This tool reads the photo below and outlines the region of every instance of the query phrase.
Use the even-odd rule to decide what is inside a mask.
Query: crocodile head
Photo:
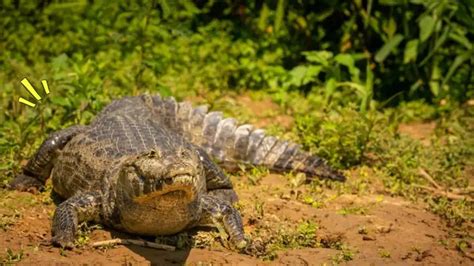
[[[199,200],[206,190],[206,184],[202,164],[196,151],[192,148],[178,147],[164,151],[155,149],[129,158],[123,163],[117,182],[117,188],[116,193],[121,227],[128,232],[146,235],[152,235],[173,234],[179,232],[197,220],[200,213]]]
[[[180,201],[186,199],[187,202],[194,201],[200,191],[205,189],[205,183],[202,166],[196,150],[184,147],[180,147],[174,150],[164,152],[155,149],[139,155],[135,157],[124,166],[120,174],[118,185],[122,191],[122,196],[137,203],[146,204],[149,202],[155,202],[159,200],[174,198],[173,201],[180,199]]]

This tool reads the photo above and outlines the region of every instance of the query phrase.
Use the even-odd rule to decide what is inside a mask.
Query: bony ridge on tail
[[[177,102],[172,97],[163,99],[159,96],[142,95],[134,97],[127,97],[114,101],[102,110],[90,125],[73,126],[53,133],[46,139],[18,176],[10,184],[11,189],[26,190],[32,187],[40,189],[51,176],[54,192],[65,200],[56,208],[52,225],[53,245],[72,248],[79,222],[94,221],[128,233],[153,236],[174,234],[192,227],[215,222],[220,223],[229,235],[231,243],[240,250],[249,245],[244,234],[241,216],[232,204],[238,199],[231,182],[214,160],[226,167],[232,167],[239,164],[263,165],[273,170],[305,172],[309,179],[316,176],[344,182],[345,178],[341,173],[330,168],[323,159],[301,150],[298,145],[265,135],[264,131],[249,125],[238,125],[235,119],[222,117],[221,112],[208,112],[205,106],[194,107],[188,102]]]

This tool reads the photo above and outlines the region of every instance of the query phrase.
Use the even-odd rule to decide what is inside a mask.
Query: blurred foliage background
[[[289,115],[294,118],[294,127],[283,129],[276,125],[270,128],[275,134],[301,142],[305,147],[329,160],[332,165],[344,169],[369,166],[381,177],[388,192],[413,198],[427,192],[413,185],[428,183],[419,173],[419,168],[428,169],[436,181],[447,187],[464,188],[468,187],[474,147],[473,133],[474,53],[472,42],[474,34],[474,4],[472,0],[318,0],[215,1],[211,0],[97,1],[39,1],[1,0],[0,6],[0,180],[5,184],[19,171],[21,162],[28,158],[50,132],[73,124],[89,122],[102,107],[118,96],[146,93],[160,93],[207,103],[243,120],[252,122],[252,116],[242,110],[242,106],[223,103],[223,96],[243,94],[256,99],[269,98],[280,107],[272,115]],[[456,223],[473,220],[471,201],[449,199],[433,194],[427,198],[433,209]],[[400,135],[397,130],[399,123],[414,122],[436,122],[435,133],[428,146]],[[26,76],[39,89],[42,78],[48,81],[51,92],[34,110],[17,102],[19,96],[32,99],[19,83]]]

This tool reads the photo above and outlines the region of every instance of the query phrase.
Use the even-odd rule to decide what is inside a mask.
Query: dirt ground
[[[318,237],[338,237],[354,251],[354,257],[346,264],[361,265],[404,264],[423,264],[453,265],[474,263],[449,245],[450,231],[438,217],[425,210],[424,206],[408,202],[399,198],[392,198],[378,194],[372,194],[363,196],[351,195],[341,195],[322,208],[316,208],[284,196],[292,194],[284,177],[272,174],[264,177],[259,185],[243,188],[236,187],[244,205],[257,201],[264,201],[265,222],[273,223],[274,227],[280,222],[298,223],[301,219],[314,221],[319,224]],[[4,199],[0,209],[0,213],[5,214],[13,210],[7,207],[16,204],[15,211],[20,217],[0,235],[0,255],[4,255],[7,248],[11,249],[13,254],[24,253],[19,264],[51,265],[56,264],[119,264],[142,265],[187,264],[191,265],[214,264],[240,264],[244,265],[265,264],[309,265],[331,264],[340,251],[327,248],[308,248],[279,251],[275,260],[267,261],[230,251],[223,248],[181,250],[170,252],[134,246],[118,246],[106,249],[95,249],[87,245],[81,248],[63,251],[49,245],[51,218],[55,205],[47,202],[44,197],[27,193],[8,192],[3,194]],[[91,233],[89,243],[109,239],[118,233],[108,230],[98,229]],[[365,206],[367,212],[355,214],[341,214],[340,209],[358,205]],[[252,227],[248,213],[243,211],[246,231],[251,233]]]
[[[250,185],[249,180],[241,174],[232,177],[241,203],[245,229],[248,234],[258,230],[258,225],[264,225],[268,228],[276,228],[282,224],[297,224],[303,221],[310,221],[318,224],[317,238],[322,241],[336,239],[345,245],[350,251],[350,259],[344,260],[337,259],[344,255],[342,251],[334,248],[308,248],[286,249],[275,252],[277,257],[271,261],[240,254],[220,246],[187,249],[171,252],[136,246],[118,246],[102,249],[95,249],[89,244],[118,236],[133,238],[108,229],[99,229],[91,231],[89,241],[82,247],[71,250],[62,250],[49,245],[50,238],[51,219],[55,206],[48,194],[43,193],[35,195],[23,192],[0,191],[0,218],[4,221],[0,225],[0,258],[12,261],[19,260],[18,264],[54,265],[58,264],[73,265],[79,264],[110,265],[165,265],[169,264],[212,265],[230,264],[235,265],[274,265],[278,264],[291,265],[319,265],[341,263],[352,265],[424,265],[428,264],[445,265],[472,265],[474,261],[456,250],[456,234],[436,215],[428,211],[424,203],[414,203],[398,197],[391,197],[384,192],[376,176],[370,178],[370,187],[365,194],[348,194],[337,195],[329,189],[321,192],[328,196],[323,207],[316,207],[303,203],[298,197],[310,185],[292,186],[287,177],[277,174],[265,174],[256,185]],[[404,125],[401,131],[409,135],[416,131],[415,137],[422,140],[434,129],[432,124],[420,126],[424,134],[420,137],[421,130],[417,130],[416,125]],[[371,175],[370,170],[348,172],[349,182],[355,181],[362,175]],[[261,203],[259,208],[254,208],[257,203]]]

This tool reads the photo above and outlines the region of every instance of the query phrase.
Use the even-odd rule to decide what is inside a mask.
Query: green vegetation
[[[390,252],[384,249],[380,249],[379,248],[378,253],[381,258],[390,258],[391,256]]]
[[[350,207],[345,207],[339,210],[338,213],[344,216],[348,215],[349,214],[362,215],[366,215],[369,213],[368,208],[369,207],[363,206],[348,206]]]
[[[263,242],[265,243],[265,251],[262,255],[263,259],[272,259],[277,258],[276,251],[289,248],[316,247],[328,247],[334,243],[325,242],[317,238],[317,232],[319,228],[318,224],[311,221],[303,221],[295,226],[284,223],[283,222],[273,228],[270,226],[262,226],[255,232],[256,236],[253,237],[258,239],[263,238]]]
[[[193,1],[189,0],[125,1],[4,1],[0,5],[0,85],[0,185],[6,185],[19,171],[21,166],[50,132],[75,124],[86,124],[111,100],[126,95],[158,93],[209,105],[245,122],[257,122],[256,114],[239,101],[243,95],[257,102],[270,99],[276,107],[257,114],[271,121],[268,126],[270,132],[301,143],[304,147],[328,160],[331,165],[346,171],[350,180],[345,184],[315,180],[301,201],[317,208],[324,207],[325,196],[320,193],[322,188],[333,188],[337,194],[365,194],[376,179],[383,184],[384,193],[426,203],[429,209],[444,218],[450,225],[460,227],[474,220],[472,178],[474,166],[474,49],[471,41],[474,36],[474,7],[469,0],[455,0],[303,1]],[[273,241],[277,247],[317,246],[313,236],[315,228],[307,224]],[[39,89],[42,78],[48,81],[51,92],[34,110],[17,102],[19,97],[31,98],[19,83],[26,76]],[[422,142],[399,132],[400,124],[433,123],[435,128]],[[267,172],[264,168],[245,169],[251,185],[258,185]],[[16,218],[15,214],[0,216],[0,228],[5,230]],[[354,207],[341,210],[342,214],[364,214],[368,209]],[[292,188],[302,186],[304,178],[290,174]],[[353,252],[347,251],[335,259],[340,262],[350,260]],[[288,127],[273,118],[292,117]],[[263,203],[255,203],[255,209],[263,216]],[[79,244],[88,242],[85,236]]]
[[[270,173],[269,172],[265,167],[257,166],[253,166],[249,169],[247,170],[245,166],[240,166],[240,169],[243,176],[247,176],[249,181],[251,185],[258,185],[262,178]]]
[[[21,249],[17,252],[16,252],[9,248],[6,249],[6,253],[4,256],[0,257],[0,262],[7,264],[13,264],[19,262],[24,258],[24,254],[22,249]]]
[[[90,225],[84,222],[80,224],[79,223],[76,239],[74,244],[78,247],[82,247],[88,244],[90,240],[90,236],[91,232],[97,229],[101,229],[102,227],[99,225]]]
[[[15,212],[15,213],[7,215],[3,214],[0,214],[0,229],[1,231],[5,231],[16,222],[17,219],[20,218],[21,214],[17,212]]]
[[[318,229],[318,225],[310,221],[304,221],[295,228],[289,228],[283,227],[279,229],[279,234],[277,234],[271,243],[270,249],[292,248],[303,247],[315,247],[319,245],[316,237],[316,233]]]
[[[353,253],[355,252],[350,249],[344,248],[346,249],[342,249],[340,253],[332,257],[332,262],[337,265],[345,262],[353,260],[355,254]]]

